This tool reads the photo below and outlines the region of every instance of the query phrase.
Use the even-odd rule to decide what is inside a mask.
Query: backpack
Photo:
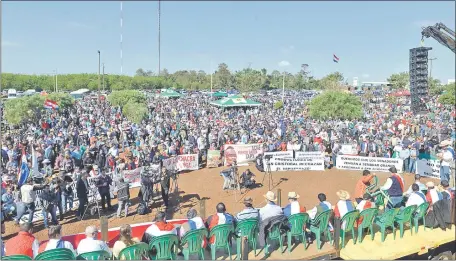
[[[137,214],[140,215],[144,215],[148,214],[149,210],[147,206],[146,207],[146,203],[142,202],[141,201],[138,205],[137,210]]]

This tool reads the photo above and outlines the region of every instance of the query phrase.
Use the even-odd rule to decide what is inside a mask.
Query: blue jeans
[[[72,209],[73,207],[73,195],[68,195],[62,194],[62,200],[61,202],[63,210],[64,213]]]
[[[403,198],[403,196],[390,196],[390,200],[389,200],[385,209],[386,210],[388,210],[394,208],[400,208]]]
[[[410,160],[408,168],[408,172],[410,173],[414,173],[416,169],[416,158],[410,158]]]
[[[332,154],[332,159],[333,165],[332,163],[333,167],[337,167],[336,166],[337,155],[336,154]]]
[[[44,224],[45,227],[48,228],[48,216],[49,212],[51,215],[51,219],[52,221],[55,225],[58,224],[56,214],[56,206],[53,205],[52,207],[48,207],[51,209],[48,211],[46,209],[42,209],[43,220]]]
[[[408,172],[409,164],[409,158],[407,158],[403,160],[403,168],[404,172]]]
[[[448,166],[441,166],[440,169],[440,177],[441,181],[446,180],[446,181],[450,181],[450,167]]]
[[[25,212],[29,212],[28,221],[28,223],[32,223],[33,219],[33,215],[35,210],[35,203],[33,202],[31,203],[22,203],[20,207],[18,204],[17,212],[17,216],[15,222],[18,224],[23,215],[27,213]]]

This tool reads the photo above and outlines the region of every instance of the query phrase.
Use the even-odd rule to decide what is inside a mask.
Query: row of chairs
[[[257,238],[259,230],[259,223],[257,219],[246,219],[238,223],[235,228],[232,224],[217,225],[208,232],[205,228],[189,231],[180,241],[176,235],[166,235],[154,237],[149,244],[140,243],[127,247],[120,252],[119,259],[124,260],[140,260],[146,257],[155,260],[176,260],[178,248],[182,249],[185,260],[189,260],[190,255],[197,255],[203,260],[205,259],[203,241],[215,236],[216,240],[213,244],[209,244],[212,260],[216,260],[216,250],[225,249],[231,260],[231,244],[233,237],[236,241],[238,260],[240,257],[242,238],[246,237],[250,246],[257,256]],[[424,216],[430,203],[424,203],[419,206],[410,206],[403,209],[391,209],[378,216],[378,208],[369,208],[360,212],[356,210],[346,213],[341,220],[342,227],[340,231],[341,247],[345,248],[345,237],[347,233],[351,232],[354,245],[362,242],[364,229],[370,230],[371,240],[374,240],[374,223],[380,228],[382,240],[384,242],[387,228],[392,228],[394,240],[396,223],[400,228],[400,238],[404,237],[404,224],[409,223],[412,231],[414,225],[417,234],[419,220],[425,221]],[[328,210],[319,214],[312,221],[307,213],[292,214],[288,219],[291,228],[286,232],[288,253],[291,251],[292,238],[297,238],[303,243],[305,251],[308,246],[305,232],[307,227],[316,236],[317,248],[321,250],[322,236],[326,235],[327,241],[333,243],[331,232],[328,225],[332,214],[332,210]],[[65,249],[54,249],[43,252],[36,256],[35,260],[107,260],[112,258],[106,251],[97,251],[81,254],[75,258],[71,250]],[[280,231],[280,224],[276,224],[271,228],[264,251],[267,256],[272,241],[279,241],[280,249],[283,254],[283,240],[285,235]],[[1,260],[32,260],[27,256],[3,256]],[[355,228],[357,223],[358,234],[355,239]],[[154,249],[154,254],[150,255],[152,249]]]

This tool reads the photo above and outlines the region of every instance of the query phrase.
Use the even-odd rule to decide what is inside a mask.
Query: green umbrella
[[[254,107],[259,106],[262,104],[261,103],[251,100],[240,97],[239,97],[234,96],[225,98],[212,102],[211,103],[211,104],[216,106],[225,108],[234,107]]]
[[[167,89],[162,91],[161,90],[160,97],[181,97],[181,95],[175,91],[171,89]]]

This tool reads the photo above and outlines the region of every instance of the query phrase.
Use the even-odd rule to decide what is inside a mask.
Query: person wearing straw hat
[[[431,205],[435,204],[438,201],[443,199],[443,196],[441,192],[436,189],[434,182],[430,181],[426,183],[426,185],[428,189],[428,191],[426,195],[426,201]]]
[[[450,165],[455,163],[454,162],[455,156],[455,152],[453,148],[449,146],[452,144],[450,140],[444,140],[438,145],[442,148],[442,152],[437,154],[437,156],[440,160],[440,179],[442,180],[446,180],[452,183],[452,179],[450,178],[451,174]]]
[[[303,213],[305,213],[306,212],[306,208],[299,205],[298,199],[300,198],[300,195],[295,192],[289,192],[288,195],[289,204],[283,209],[283,212],[286,217],[288,217],[294,214]]]
[[[283,215],[283,213],[282,208],[275,203],[277,200],[275,193],[271,191],[268,191],[264,196],[266,200],[267,203],[264,207],[259,210],[260,216],[260,220],[263,221],[269,218],[281,215]]]
[[[336,192],[336,194],[339,198],[339,200],[336,204],[334,209],[334,213],[335,217],[340,218],[341,218],[347,213],[351,211],[355,210],[353,203],[350,199],[350,195],[347,191],[343,190],[340,190]]]
[[[251,218],[258,219],[259,219],[259,210],[253,207],[253,199],[250,197],[246,197],[245,199],[244,197],[243,203],[245,207],[243,210],[236,215],[236,220],[239,221],[247,219],[253,219]]]

